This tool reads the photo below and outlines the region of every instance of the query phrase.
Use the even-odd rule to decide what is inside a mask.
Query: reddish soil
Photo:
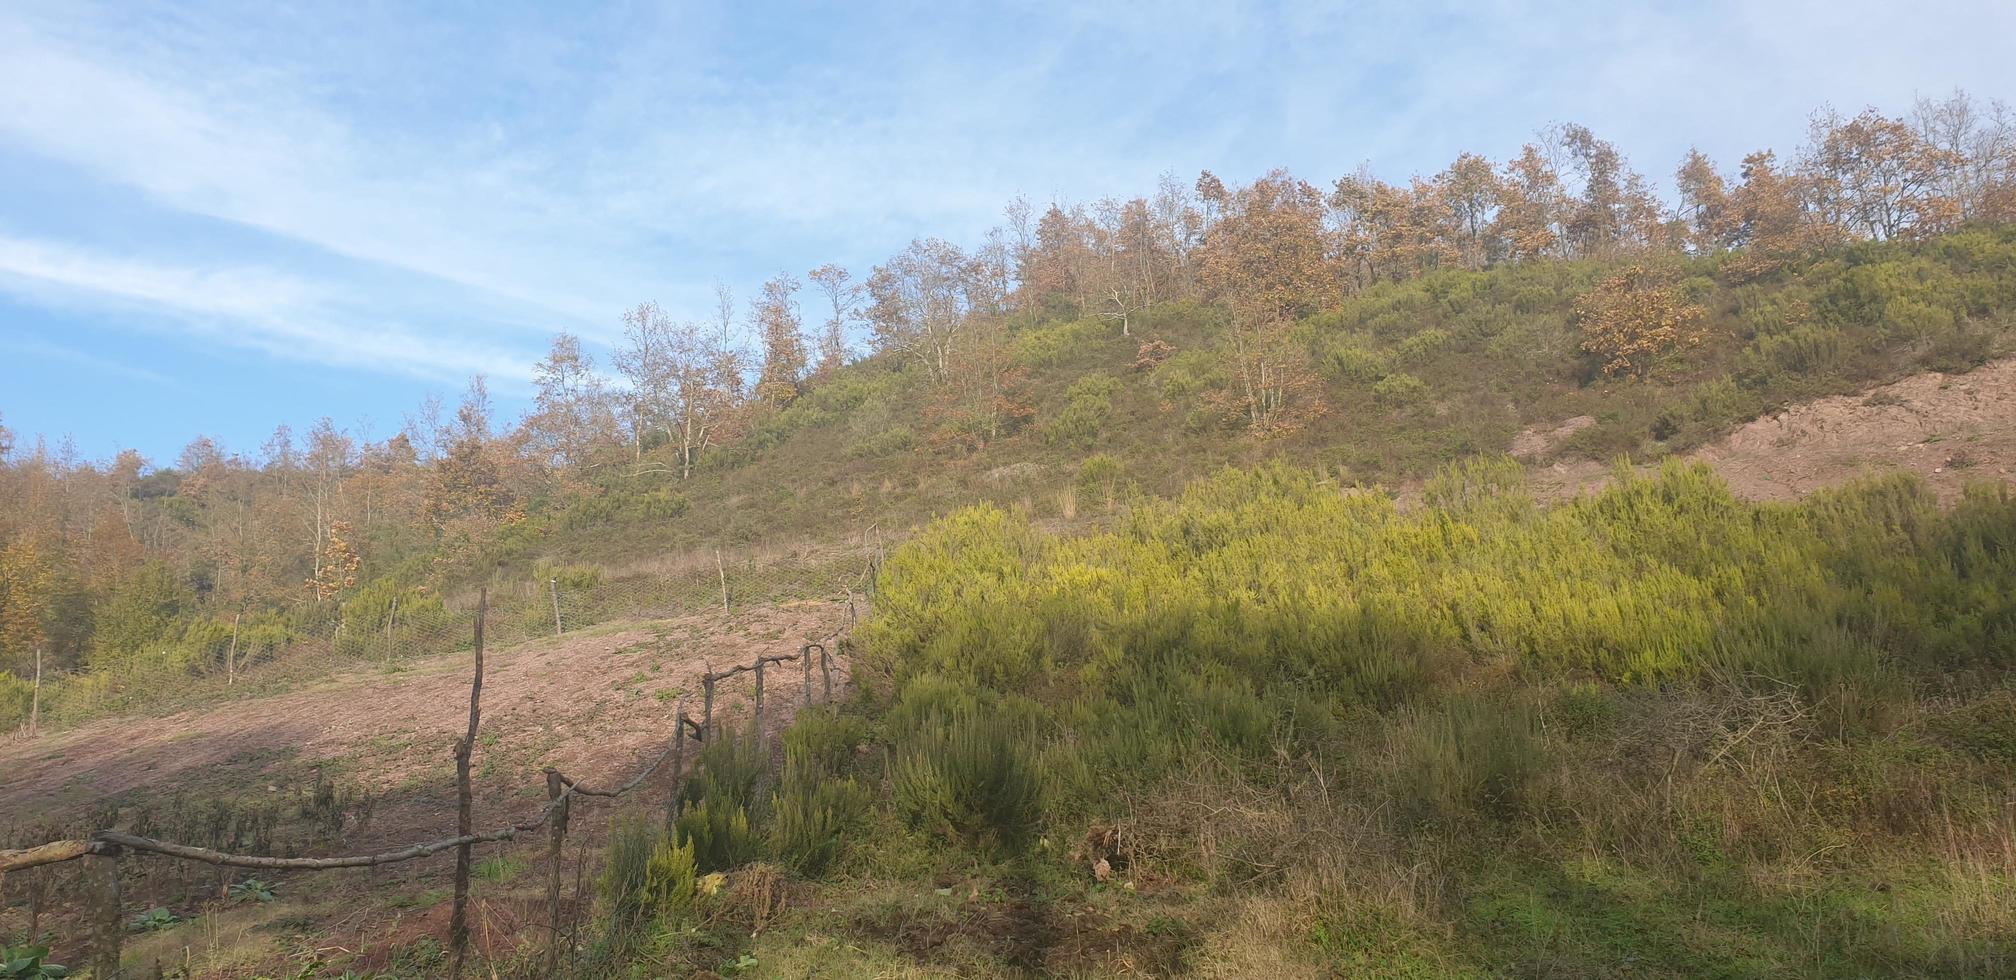
[[[284,695],[228,703],[161,718],[111,719],[33,739],[0,741],[0,824],[84,815],[108,802],[180,790],[280,791],[266,779],[295,781],[313,767],[384,800],[359,843],[407,841],[452,828],[453,744],[467,725],[470,657],[467,653],[428,660],[398,673],[354,672]],[[844,605],[807,603],[595,629],[496,651],[486,657],[480,740],[473,757],[485,795],[503,797],[513,821],[543,798],[542,767],[553,767],[599,788],[620,784],[668,744],[677,695],[690,693],[689,716],[700,716],[700,674],[765,655],[795,652],[808,638],[828,635],[847,619]],[[795,663],[768,671],[769,704],[779,725],[800,700],[800,675]],[[753,678],[744,673],[717,690],[716,719],[746,717]],[[484,828],[503,822],[508,813],[482,807]]]
[[[1971,482],[2016,483],[2016,362],[2016,358],[2004,358],[1962,375],[1920,374],[1863,394],[1819,399],[1746,424],[1724,438],[1687,456],[1713,465],[1739,496],[1756,500],[1791,499],[1871,473],[1903,470],[1917,473],[1942,500],[1955,500]],[[1580,461],[1536,469],[1532,482],[1543,498],[1568,497],[1595,490],[1609,480],[1610,467],[1598,462]],[[1549,428],[1524,432],[1522,446],[1550,446],[1560,430]]]

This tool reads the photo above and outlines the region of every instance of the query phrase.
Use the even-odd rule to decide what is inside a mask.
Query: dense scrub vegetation
[[[1794,504],[1745,504],[1703,467],[1676,464],[1558,507],[1537,506],[1510,460],[1478,459],[1440,470],[1415,511],[1282,465],[1222,472],[1165,501],[1138,499],[1109,531],[1057,536],[992,506],[963,510],[933,524],[889,559],[857,667],[865,693],[845,714],[808,716],[789,736],[787,784],[809,772],[846,781],[834,859],[794,864],[814,898],[751,946],[695,924],[741,921],[723,905],[682,906],[641,961],[711,967],[744,956],[787,970],[809,942],[851,967],[1103,973],[1126,963],[1223,975],[1350,973],[1369,975],[1992,975],[2016,968],[2015,798],[2016,498],[1983,486],[1946,511],[1909,477],[1875,479]],[[684,845],[721,856],[721,820],[679,820]],[[934,923],[936,945],[888,923],[904,917]],[[923,879],[954,884],[950,897],[913,897]],[[989,931],[1046,936],[1034,952]],[[709,778],[701,799],[738,798]],[[724,768],[753,786],[747,760]]]

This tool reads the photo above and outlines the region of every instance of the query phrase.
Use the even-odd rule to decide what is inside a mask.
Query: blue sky
[[[472,372],[489,374],[502,411],[521,410],[530,368],[555,330],[577,332],[602,356],[626,307],[651,298],[681,316],[701,317],[716,279],[745,295],[766,276],[835,260],[862,271],[919,235],[974,241],[1018,193],[1036,203],[1148,192],[1161,172],[1245,179],[1279,165],[1321,184],[1366,164],[1389,180],[1436,170],[1464,149],[1502,159],[1548,122],[1580,121],[1621,146],[1636,167],[1662,182],[1690,144],[1731,165],[1750,148],[1794,149],[1815,107],[1907,109],[1913,97],[1964,88],[1980,98],[2016,98],[2016,5],[1999,0],[1900,2],[1172,4],[870,4],[163,3],[13,0],[0,6],[0,420],[25,440],[71,436],[87,458],[132,447],[165,464],[197,433],[250,453],[280,421],[302,429],[319,416],[382,438],[431,390],[452,401]]]

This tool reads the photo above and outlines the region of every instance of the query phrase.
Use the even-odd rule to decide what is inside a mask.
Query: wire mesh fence
[[[498,647],[615,622],[723,613],[807,601],[835,603],[834,630],[850,624],[864,609],[884,547],[879,538],[865,533],[846,543],[793,547],[700,548],[620,565],[543,562],[525,571],[442,589],[423,584],[370,583],[353,594],[289,611],[201,621],[162,641],[159,654],[119,667],[44,677],[6,726],[22,734],[117,713],[161,713],[285,688],[350,669],[395,669],[406,662],[469,648],[479,584],[490,591],[485,629]]]

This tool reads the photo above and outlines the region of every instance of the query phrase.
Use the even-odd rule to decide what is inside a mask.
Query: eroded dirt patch
[[[226,704],[161,718],[110,719],[35,739],[0,742],[0,824],[94,810],[115,798],[203,786],[258,793],[266,777],[326,766],[366,792],[385,794],[391,804],[372,819],[369,837],[399,834],[406,825],[452,794],[452,744],[467,723],[470,656],[466,653],[435,658],[395,673],[363,672],[344,675],[293,693]],[[480,783],[506,798],[524,794],[536,806],[546,765],[601,786],[627,775],[671,738],[675,700],[682,691],[693,695],[689,711],[697,716],[701,673],[765,654],[794,652],[808,637],[825,635],[845,620],[845,605],[806,603],[589,630],[492,652],[487,659],[480,741],[475,757]],[[747,676],[722,686],[717,720],[747,712]],[[798,703],[798,674],[788,669],[773,676],[770,703],[785,711]]]
[[[1685,458],[1711,463],[1739,496],[1755,500],[1789,500],[1869,474],[1901,470],[1917,473],[1942,500],[1956,499],[1970,482],[2016,483],[2016,364],[2016,358],[2004,358],[1962,375],[1920,374],[1861,394],[1817,399],[1753,421]],[[1609,480],[1610,466],[1592,460],[1538,468],[1531,479],[1542,498],[1566,498],[1598,489]]]

